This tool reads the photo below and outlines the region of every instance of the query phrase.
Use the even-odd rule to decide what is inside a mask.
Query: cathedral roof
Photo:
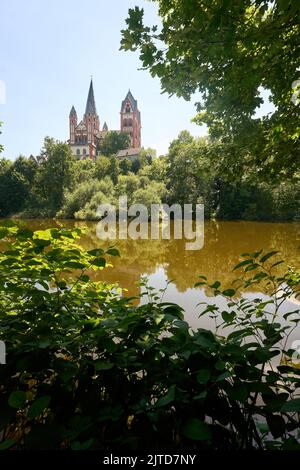
[[[97,114],[94,96],[93,83],[91,78],[91,80],[88,95],[85,112],[85,114],[92,114],[96,115]]]
[[[108,127],[106,121],[105,121],[103,125],[102,131],[103,130],[104,131],[108,131]]]
[[[76,110],[75,110],[74,106],[72,106],[69,116],[71,117],[73,115],[77,116]]]
[[[125,98],[122,102],[121,109],[121,113],[125,105],[126,101],[129,101],[131,105],[133,111],[136,111],[137,109],[137,100],[135,100],[130,90],[129,90]]]
[[[76,130],[86,130],[86,126],[82,120],[76,127]]]

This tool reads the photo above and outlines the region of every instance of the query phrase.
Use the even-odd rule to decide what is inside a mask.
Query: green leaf
[[[105,252],[108,254],[112,256],[120,256],[119,250],[115,248],[110,248]]]
[[[217,381],[222,381],[230,377],[231,377],[232,374],[228,371],[225,371],[225,372],[218,376],[216,380]]]
[[[98,360],[94,362],[94,366],[96,371],[107,370],[108,370],[114,367],[114,364],[110,362],[101,360]]]
[[[16,237],[16,238],[25,239],[32,238],[33,236],[33,231],[32,231],[29,229],[21,229],[17,232]]]
[[[269,259],[271,257],[280,252],[276,251],[272,251],[270,252],[269,252],[265,255],[260,258],[260,262],[263,263]]]
[[[211,372],[207,369],[201,369],[197,374],[197,382],[201,384],[205,384],[209,381],[211,374]]]
[[[211,285],[209,286],[214,289],[218,289],[221,285],[222,284],[218,281],[216,281]]]
[[[236,312],[229,312],[223,311],[221,314],[221,315],[223,319],[226,323],[231,323],[234,319],[236,314],[234,313]]]
[[[33,243],[38,247],[43,248],[48,246],[52,243],[51,242],[50,240],[35,238],[34,240],[33,238]]]
[[[196,335],[195,336],[194,343],[201,346],[206,349],[206,348],[209,349],[215,347],[215,341],[213,336],[212,333],[208,332],[202,332],[204,333],[199,333]]]
[[[94,441],[94,439],[92,438],[88,440],[82,443],[81,443],[78,441],[76,441],[72,442],[71,447],[72,450],[85,450],[89,449],[92,445]]]
[[[284,412],[300,412],[300,398],[296,398],[288,401],[281,407],[281,411]]]
[[[37,417],[38,416],[43,412],[45,408],[47,408],[51,399],[51,397],[49,396],[43,396],[34,401],[32,405],[30,407],[27,414],[28,419],[32,419]]]
[[[104,253],[103,249],[97,248],[95,249],[94,249],[87,251],[87,255],[88,254],[92,256],[99,257]]]
[[[0,226],[5,227],[11,228],[12,227],[17,227],[16,221],[15,223],[13,220],[8,219],[6,220],[1,221]]]
[[[6,237],[9,232],[6,228],[0,228],[0,239],[4,238],[5,237]]]
[[[216,363],[215,366],[216,369],[219,370],[224,370],[226,366],[225,362],[219,359]]]
[[[286,425],[284,420],[282,416],[274,414],[271,414],[266,417],[269,428],[274,438],[278,438],[282,436],[285,432],[286,428]]]
[[[1,444],[0,442],[0,450],[4,450],[8,449],[13,446],[16,442],[15,440],[11,439],[6,439],[8,440],[4,440]]]
[[[27,395],[26,397],[26,392],[22,391],[13,391],[10,395],[8,401],[8,403],[12,408],[21,409],[25,406]]]
[[[224,290],[222,293],[222,295],[226,296],[227,297],[233,297],[231,296],[235,295],[236,291],[235,289],[226,289],[228,290]]]
[[[245,384],[241,384],[239,385],[235,385],[229,393],[230,397],[237,401],[244,402],[247,400],[248,394],[248,389],[246,385]]]
[[[247,272],[257,269],[259,266],[259,264],[255,263],[252,264],[246,267],[245,272]]]
[[[202,286],[208,284],[204,281],[200,281],[196,283],[195,282],[194,287],[197,287]]]
[[[252,259],[247,259],[239,263],[235,266],[233,270],[239,269],[239,268],[249,264],[252,264],[253,260],[252,262]]]
[[[211,437],[211,432],[207,424],[204,422],[196,418],[190,418],[186,424],[183,429],[183,435],[188,438],[194,440],[209,440]]]
[[[194,399],[192,400],[204,400],[202,399],[206,398],[207,394],[207,391],[205,390],[192,398]]]
[[[172,385],[166,395],[158,400],[156,404],[157,407],[161,407],[166,405],[175,400],[175,385]]]
[[[64,263],[64,267],[66,267],[74,269],[81,269],[85,268],[85,265],[79,262],[75,261],[68,261]]]
[[[96,258],[90,263],[94,266],[101,267],[105,267],[106,263],[106,260],[103,258]]]

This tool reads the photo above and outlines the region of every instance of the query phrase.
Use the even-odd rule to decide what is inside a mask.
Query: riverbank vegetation
[[[163,301],[163,291],[156,293],[144,283],[142,287],[143,294],[148,296],[147,303],[135,306],[130,299],[119,296],[117,286],[92,281],[89,274],[95,270],[102,270],[119,252],[114,248],[85,250],[78,245],[79,229],[69,230],[56,228],[35,232],[18,227],[11,222],[1,224],[0,234],[7,247],[0,255],[0,334],[6,346],[6,365],[0,368],[1,379],[0,398],[1,405],[0,432],[0,449],[136,449],[160,447],[210,449],[299,449],[300,380],[298,352],[288,346],[288,336],[299,323],[299,310],[279,316],[282,304],[292,296],[299,294],[300,273],[290,268],[278,278],[273,270],[279,261],[275,253],[260,252],[244,255],[235,270],[240,273],[238,284],[224,290],[219,282],[211,282],[203,276],[195,277],[197,287],[208,286],[216,296],[222,296],[227,302],[225,310],[211,304],[199,306],[199,316],[208,315],[215,317],[216,329],[211,331],[200,328],[192,332],[184,319],[184,313],[178,305]],[[251,300],[242,297],[243,287],[249,286],[272,289],[271,299],[267,302],[258,296]]]
[[[128,195],[128,204],[141,203],[149,207],[151,203],[188,204],[204,203],[206,217],[227,220],[239,219],[250,220],[300,220],[300,186],[299,175],[295,174],[294,178],[273,182],[260,176],[257,168],[241,173],[228,176],[222,169],[223,161],[229,151],[228,146],[219,142],[212,142],[208,139],[192,137],[187,131],[183,131],[170,145],[168,154],[157,158],[153,150],[149,149],[142,150],[139,160],[132,162],[126,158],[119,161],[114,154],[107,156],[99,156],[96,162],[89,160],[78,160],[73,157],[67,144],[46,138],[40,157],[19,157],[14,162],[4,159],[0,159],[0,217],[54,217],[93,220],[97,218],[96,212],[99,204],[108,202],[117,205],[119,196]]]

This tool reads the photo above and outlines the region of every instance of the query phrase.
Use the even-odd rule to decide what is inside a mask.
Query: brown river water
[[[246,252],[253,252],[261,249],[268,250],[279,250],[281,259],[285,260],[286,265],[299,266],[300,254],[300,222],[273,223],[265,222],[239,221],[206,221],[204,227],[204,244],[202,249],[191,251],[185,250],[186,240],[171,239],[167,240],[113,240],[109,242],[98,239],[96,231],[97,222],[82,222],[71,220],[34,219],[18,221],[33,230],[44,229],[57,226],[86,228],[86,233],[82,236],[80,243],[84,248],[89,249],[114,245],[119,249],[121,256],[112,259],[113,266],[93,274],[94,279],[110,282],[117,282],[122,289],[124,295],[133,296],[139,295],[140,289],[139,282],[143,276],[147,276],[149,285],[157,289],[164,288],[169,280],[170,281],[163,300],[177,303],[185,309],[185,319],[193,326],[212,327],[212,320],[208,317],[197,317],[200,311],[199,302],[215,303],[225,307],[225,302],[219,297],[215,298],[208,289],[194,287],[199,275],[204,275],[211,281],[219,280],[225,288],[230,287],[233,281],[239,274],[231,269],[242,259],[240,255]],[[300,308],[300,302],[296,301],[286,302],[283,312]],[[249,298],[257,297],[258,293],[249,291],[244,294]],[[300,339],[300,333],[298,328],[290,339]]]

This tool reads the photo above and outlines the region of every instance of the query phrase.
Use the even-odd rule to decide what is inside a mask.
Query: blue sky
[[[83,115],[89,86],[90,76],[93,75],[96,104],[101,124],[106,120],[110,129],[119,129],[119,114],[121,101],[125,96],[129,88],[138,102],[142,117],[142,143],[144,147],[154,147],[160,155],[166,152],[170,141],[176,137],[181,130],[187,129],[194,135],[205,135],[206,129],[189,122],[195,114],[194,101],[186,102],[182,99],[161,94],[159,81],[152,78],[147,71],[138,70],[141,66],[137,53],[119,51],[120,40],[121,36],[120,31],[125,25],[128,8],[138,5],[144,7],[146,21],[153,24],[158,22],[156,4],[143,0],[1,0],[0,15],[0,80],[4,81],[6,86],[6,104],[0,104],[0,121],[4,122],[0,139],[5,148],[3,156],[14,159],[20,154],[27,155],[39,153],[46,135],[62,140],[68,139],[68,117],[71,106],[75,106],[79,120]]]

